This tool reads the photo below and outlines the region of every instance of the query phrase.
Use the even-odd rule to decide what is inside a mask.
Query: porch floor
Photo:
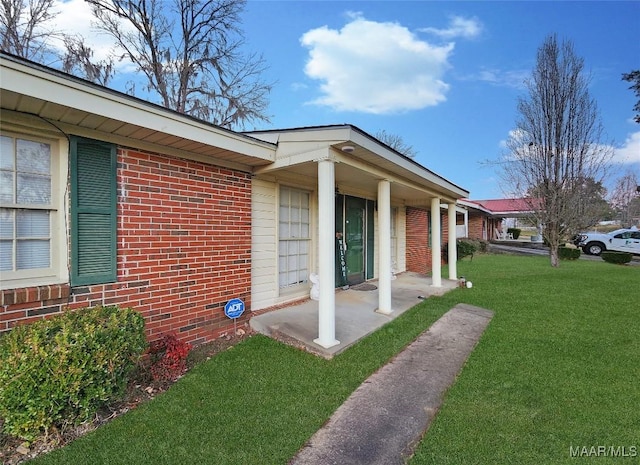
[[[405,272],[398,275],[391,283],[392,306],[393,312],[387,316],[375,311],[378,307],[378,297],[377,280],[367,281],[362,288],[369,288],[371,283],[377,287],[373,290],[356,290],[358,285],[346,290],[336,289],[336,300],[335,317],[336,339],[341,343],[327,349],[313,342],[318,336],[318,301],[312,300],[252,317],[250,323],[253,330],[327,358],[331,358],[419,303],[425,298],[436,295],[441,295],[456,287],[458,281],[442,279],[442,287],[433,287],[431,277],[417,273]]]

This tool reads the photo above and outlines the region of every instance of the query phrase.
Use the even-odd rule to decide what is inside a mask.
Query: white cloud
[[[482,68],[478,73],[457,77],[462,81],[480,81],[488,83],[495,86],[508,87],[516,89],[525,89],[525,80],[531,76],[530,70],[502,70],[496,69]]]
[[[466,18],[459,16],[451,16],[448,27],[444,29],[429,27],[420,29],[419,31],[436,35],[444,39],[451,39],[459,37],[469,39],[477,37],[481,34],[483,27],[481,22],[476,18]]]
[[[54,0],[54,10],[60,13],[55,18],[55,29],[69,35],[81,36],[85,45],[91,48],[93,52],[93,60],[98,61],[107,59],[115,51],[115,40],[111,36],[95,27],[96,20],[92,12],[90,4],[83,0]],[[115,65],[119,73],[131,73],[135,71],[135,66],[127,59],[122,60],[115,60]],[[62,52],[64,52],[64,45],[62,40],[52,40],[52,45]],[[123,22],[123,30],[133,32],[136,30],[130,24]]]
[[[322,81],[321,88],[323,95],[311,103],[328,106],[339,111],[357,111],[375,114],[395,113],[433,106],[445,101],[449,85],[443,81],[443,75],[449,67],[448,59],[454,47],[453,43],[440,46],[435,46],[419,39],[405,27],[397,23],[369,21],[357,14],[351,14],[351,21],[338,31],[325,26],[308,31],[301,38],[301,44],[309,49],[309,57],[304,71],[308,77]]]
[[[628,135],[624,143],[621,147],[615,148],[613,160],[615,163],[626,164],[640,163],[640,131]]]
[[[94,52],[94,58],[100,60],[104,59],[108,56],[113,44],[113,39],[105,34],[97,31],[91,24],[95,21],[89,4],[83,0],[55,0],[54,5],[55,11],[61,12],[55,17],[56,29],[67,34],[83,36],[85,44],[92,48]],[[55,46],[61,50],[64,48],[62,41],[56,41]]]

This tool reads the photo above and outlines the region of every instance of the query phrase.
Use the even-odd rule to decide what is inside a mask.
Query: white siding
[[[252,265],[251,280],[252,310],[258,310],[275,304],[278,293],[277,278],[277,217],[276,213],[277,197],[277,184],[253,178],[252,184]]]
[[[396,268],[397,272],[402,272],[406,271],[406,207],[397,207],[396,223],[397,248],[396,261]]]
[[[295,300],[309,295],[310,285],[303,285],[289,289],[280,290],[278,282],[278,194],[280,186],[277,182],[264,179],[254,178],[252,182],[252,271],[251,278],[252,310],[259,310]],[[317,241],[316,236],[317,222],[314,218],[317,214],[317,201],[315,192],[311,192],[310,201],[311,228],[313,232],[310,246],[309,267],[311,273],[315,271]]]

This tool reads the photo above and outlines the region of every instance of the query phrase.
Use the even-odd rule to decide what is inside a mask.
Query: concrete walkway
[[[402,464],[413,454],[414,449],[428,428],[440,406],[446,391],[453,382],[493,316],[493,312],[465,304],[459,304],[443,316],[389,363],[365,381],[332,416],[326,425],[320,429],[291,461],[289,465],[375,465],[387,465]]]

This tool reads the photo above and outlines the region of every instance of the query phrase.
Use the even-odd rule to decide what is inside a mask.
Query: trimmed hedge
[[[458,261],[467,256],[471,256],[471,260],[475,252],[479,250],[486,251],[486,242],[478,240],[469,239],[463,238],[465,239],[457,239],[456,244],[457,255]],[[442,247],[442,256],[444,261],[448,263],[448,242]]]
[[[514,240],[518,239],[521,233],[521,229],[517,228],[508,228],[507,230],[507,234],[512,234],[512,236]]]
[[[624,264],[629,263],[632,259],[632,254],[627,252],[609,251],[603,251],[600,256],[604,260],[607,262],[617,264]]]
[[[58,427],[72,423],[77,424],[90,418],[105,404],[119,395],[125,387],[132,370],[147,347],[143,317],[132,309],[120,309],[114,306],[81,309],[27,325],[19,326],[0,338],[0,415],[4,420],[4,429],[6,433],[30,440],[53,427]]]
[[[561,246],[558,249],[558,257],[562,260],[575,260],[579,258],[581,254],[581,250],[580,249]]]

